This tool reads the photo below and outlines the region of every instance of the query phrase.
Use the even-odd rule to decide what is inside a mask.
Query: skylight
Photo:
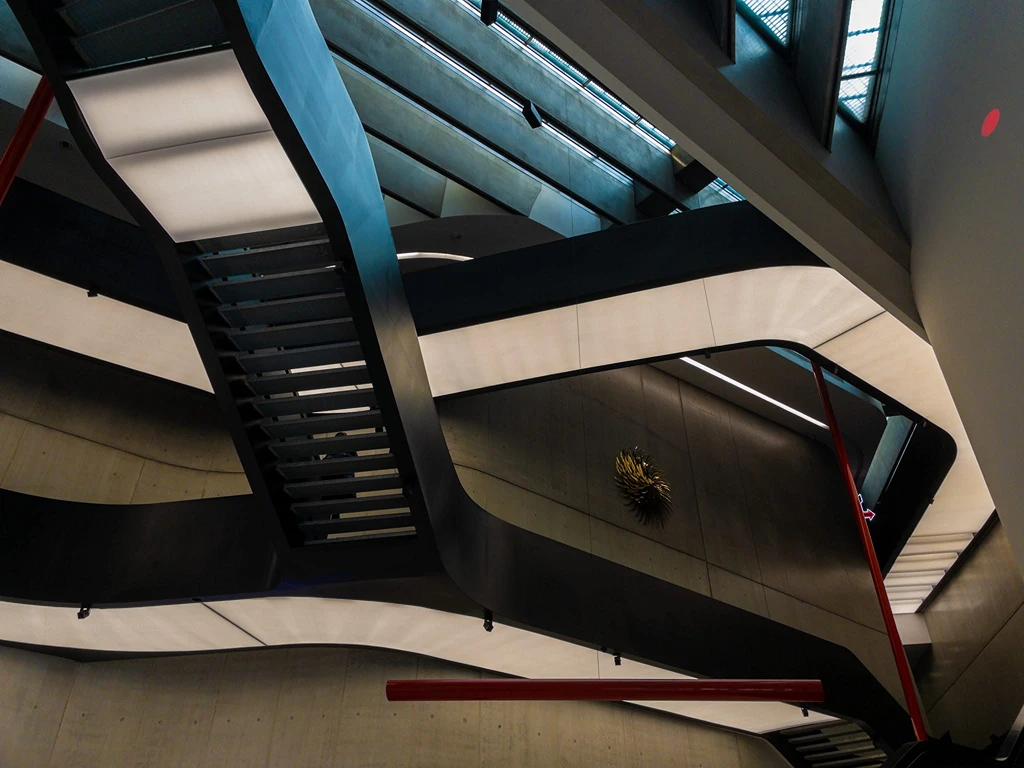
[[[791,9],[790,0],[740,0],[740,5],[745,8],[784,46],[789,46],[789,33]]]
[[[869,115],[871,100],[879,68],[880,45],[886,0],[853,0],[843,65],[839,100],[853,118],[861,122],[866,121]]]
[[[652,145],[668,153],[675,145],[674,141],[643,118],[634,110],[598,83],[587,73],[523,25],[510,17],[504,11],[499,11],[496,22],[491,28],[504,38],[573,86],[581,89],[588,97],[628,126],[632,131]],[[481,0],[454,0],[462,7],[476,16],[480,13]]]
[[[503,11],[499,11],[496,22],[489,27],[522,52],[538,61],[564,81],[580,90],[592,101],[611,114],[637,136],[662,151],[670,152],[677,143],[628,105],[597,82],[582,68],[559,52],[520,22],[512,18]],[[715,183],[727,199],[738,201],[743,197],[719,178]],[[481,0],[453,0],[465,10],[475,15],[480,14]],[[774,2],[786,4],[788,14],[788,0],[770,0]],[[545,124],[546,129],[553,126]]]

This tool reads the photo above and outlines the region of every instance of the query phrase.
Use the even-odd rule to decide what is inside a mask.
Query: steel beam
[[[819,703],[825,700],[821,680],[743,680],[697,679],[670,680],[658,679],[494,679],[429,679],[425,680],[389,680],[386,684],[387,701],[718,701],[764,701],[798,703]]]

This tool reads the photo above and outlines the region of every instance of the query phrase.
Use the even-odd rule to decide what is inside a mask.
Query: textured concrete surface
[[[370,649],[320,648],[278,649],[84,664],[0,646],[0,764],[28,768],[149,766],[321,768],[387,766],[617,766],[656,767],[784,768],[787,764],[765,741],[627,705],[571,702],[388,703],[384,696],[385,681],[394,678],[477,677],[475,670],[416,656]]]
[[[934,735],[942,735],[948,731],[955,741],[980,748],[989,746],[991,736],[1000,736],[1006,732],[1024,704],[1024,587],[1006,530],[998,522],[962,562],[955,574],[924,612],[932,644],[930,653],[917,665],[916,672],[923,701]]]
[[[100,503],[149,503],[249,493],[249,487],[215,401],[207,394],[60,351],[6,334],[0,334],[0,357],[6,361],[0,368],[0,488],[53,498]]]
[[[850,647],[897,698],[899,686],[868,573],[831,453],[822,445],[650,366],[636,366],[442,401],[439,409],[450,451],[469,494],[488,511],[524,528]],[[672,487],[673,513],[663,529],[635,522],[614,486],[613,458],[621,449],[636,445],[646,449],[663,469]]]

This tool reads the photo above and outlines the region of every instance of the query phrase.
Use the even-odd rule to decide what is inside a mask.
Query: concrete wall
[[[0,646],[0,764],[26,768],[150,766],[323,768],[369,766],[645,766],[715,766],[719,768],[785,768],[788,764],[764,741],[635,707],[611,704],[546,702],[390,704],[384,698],[384,683],[391,678],[478,677],[476,670],[411,655],[367,649],[298,648],[105,662],[79,663]]]
[[[866,565],[843,493],[833,455],[822,445],[649,366],[637,366],[441,402],[440,411],[449,448],[468,493],[489,512],[519,526],[849,647],[901,701],[898,682]],[[664,529],[640,526],[627,511],[614,486],[613,459],[621,449],[636,445],[646,449],[663,469],[672,487],[673,513]]]
[[[250,493],[248,484],[214,398],[206,393],[80,357],[7,334],[0,334],[0,475],[0,487],[28,494],[83,502],[137,504]]]
[[[990,745],[990,736],[1005,734],[1024,704],[1024,582],[1017,568],[1006,531],[998,522],[959,564],[957,572],[923,613],[932,642],[931,652],[917,666],[916,672],[923,703],[936,736],[950,732],[954,741],[980,748]]]
[[[1018,86],[1024,76],[1024,4],[1012,2],[965,3],[954,0],[903,3],[878,143],[877,161],[912,242],[911,269],[914,296],[920,316],[1022,570],[1024,564],[1024,478],[1019,459],[1024,453],[1024,409],[1020,408],[1021,382],[1024,377],[1024,262],[1021,258],[1022,222],[1020,201],[1024,193],[1024,90]],[[1001,121],[991,136],[982,136],[983,121],[992,109],[1000,109]]]

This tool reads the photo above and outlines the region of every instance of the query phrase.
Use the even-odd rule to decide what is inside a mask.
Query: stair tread
[[[101,0],[75,0],[59,8],[58,13],[67,22],[76,36],[83,36],[131,22],[149,15],[167,10],[174,6],[183,4],[192,0]]]
[[[240,378],[254,394],[261,395],[282,394],[294,392],[370,384],[369,372],[364,364],[357,364],[344,367],[334,367],[311,371],[272,373],[264,375],[252,374]]]
[[[389,529],[414,527],[410,512],[406,511],[370,515],[348,518],[335,518],[320,520],[303,520],[299,522],[299,528],[305,533],[316,535],[325,535],[333,533],[352,533],[372,531],[379,531]]]
[[[217,308],[219,313],[227,324],[237,327],[264,325],[292,324],[320,320],[342,319],[349,316],[349,307],[344,292],[334,292],[320,295],[222,306]]]
[[[358,341],[336,343],[286,349],[263,350],[252,352],[234,352],[222,353],[223,358],[234,361],[246,374],[267,373],[291,369],[360,361],[364,358],[361,347]]]
[[[331,318],[329,319],[276,325],[268,328],[225,328],[220,330],[239,351],[249,351],[322,345],[358,341],[352,318]]]
[[[324,478],[349,473],[390,469],[396,467],[394,455],[389,452],[307,461],[294,461],[280,462],[275,465],[276,472],[287,480],[297,480],[320,477]]]
[[[200,261],[212,277],[229,277],[237,275],[258,273],[265,274],[283,270],[294,270],[310,267],[331,265],[335,262],[329,242],[325,237],[309,241],[259,247],[225,253],[208,254],[200,257]]]
[[[384,426],[380,410],[370,409],[332,414],[320,414],[303,418],[293,417],[278,419],[263,419],[255,423],[269,436],[275,438],[284,438],[370,428]]]
[[[377,402],[376,394],[372,388],[365,388],[313,394],[291,395],[280,397],[257,397],[244,401],[265,417],[279,417],[361,407],[375,407]]]
[[[223,303],[233,303],[258,300],[267,301],[286,298],[343,291],[341,276],[332,268],[319,267],[312,269],[277,273],[252,277],[239,277],[230,279],[216,278],[201,285],[209,290]]]
[[[394,489],[402,487],[402,478],[396,470],[392,473],[357,476],[350,476],[291,483],[285,483],[284,488],[285,492],[294,499],[305,499],[320,496],[330,496],[343,494]]]
[[[351,453],[368,450],[386,449],[390,446],[388,434],[381,432],[351,435],[345,434],[338,436],[314,438],[290,438],[266,442],[264,446],[276,456],[282,459],[290,459],[327,455]]]
[[[387,530],[373,531],[361,534],[355,533],[348,536],[326,537],[332,531],[322,531],[316,528],[310,528],[300,524],[300,528],[307,534],[305,545],[310,546],[340,545],[351,542],[360,542],[383,539],[413,537],[417,534],[415,528],[411,525],[404,527]],[[322,538],[313,538],[318,534],[325,536]]]
[[[227,41],[227,36],[212,0],[185,0],[157,10],[125,19],[119,23],[95,29],[79,36],[70,38],[70,43],[86,65],[91,68],[105,67],[213,46]]]
[[[408,509],[409,505],[408,501],[403,494],[381,494],[377,495],[358,496],[350,498],[294,502],[291,506],[291,510],[299,517],[306,518],[323,517],[329,515],[341,515],[382,510],[395,510],[391,516],[409,515]],[[401,513],[397,510],[406,510]]]

